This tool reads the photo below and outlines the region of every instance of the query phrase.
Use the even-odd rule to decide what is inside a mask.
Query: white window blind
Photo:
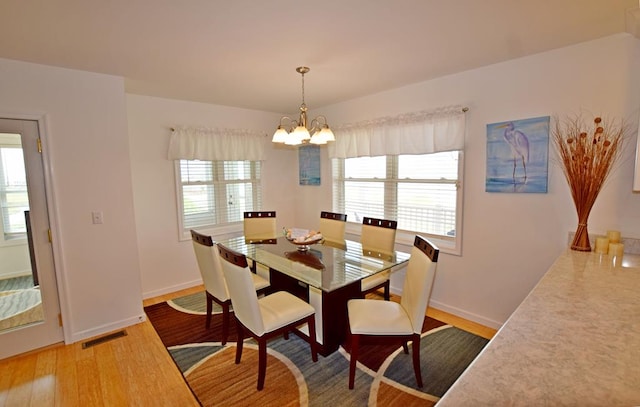
[[[214,161],[178,160],[176,165],[179,195],[180,213],[183,232],[193,228],[228,224],[242,221],[244,211],[252,211],[261,209],[261,165],[259,161]]]
[[[433,154],[367,157],[340,159],[333,159],[333,205],[335,211],[347,214],[348,221],[361,224],[363,216],[398,220],[398,229],[438,236],[445,239],[450,239],[456,236],[459,197],[460,152],[454,151]]]
[[[29,210],[29,206],[25,166],[22,148],[19,146],[14,146],[0,145],[0,212],[2,224],[3,240],[13,240],[26,238],[26,225],[24,212]]]

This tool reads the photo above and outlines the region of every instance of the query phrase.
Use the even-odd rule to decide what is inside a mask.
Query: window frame
[[[178,159],[174,161],[174,173],[176,192],[178,235],[180,241],[191,240],[190,229],[196,229],[203,232],[208,232],[215,235],[232,235],[243,232],[243,220],[231,222],[199,225],[186,229],[184,219],[184,205],[183,186],[188,184],[182,182],[181,165],[182,160]],[[251,179],[244,179],[244,183],[250,182],[254,185],[252,197],[252,201],[257,198],[258,202],[254,204],[254,210],[259,210],[262,205],[262,182],[261,169],[258,171],[257,165],[262,166],[261,161],[250,161],[250,169]],[[185,160],[183,161],[201,161],[210,162],[214,169],[212,176],[212,180],[209,184],[214,188],[226,188],[226,184],[232,184],[237,183],[237,180],[225,180],[224,172],[220,174],[215,171],[216,163],[244,161],[250,160],[219,160],[215,161],[201,160]],[[226,189],[224,194],[214,192],[213,205],[217,205],[219,200],[226,198]],[[259,172],[260,177],[256,178]],[[220,166],[224,169],[224,164]]]
[[[412,246],[414,241],[415,235],[418,234],[428,239],[438,246],[441,251],[449,254],[458,255],[462,255],[463,215],[464,155],[464,150],[458,150],[458,164],[456,186],[456,216],[455,225],[456,235],[451,237],[402,229],[398,228],[396,236],[396,242],[401,245]],[[339,194],[344,194],[344,186],[340,189],[336,188],[336,182],[342,182],[345,180],[344,167],[344,159],[332,159],[332,182],[333,200],[332,205],[334,211],[339,212],[345,210],[340,208],[339,202],[345,198]],[[388,155],[387,159],[392,161],[392,165],[387,164],[386,176],[389,181],[381,181],[386,185],[395,185],[404,181],[397,178],[398,164],[397,156]],[[361,224],[355,220],[347,218],[346,233],[359,236],[361,232]],[[390,192],[385,192],[385,201],[391,200],[397,200],[397,188],[390,188]],[[385,214],[390,214],[387,208],[385,208]],[[395,216],[388,215],[390,219],[395,219]],[[339,164],[340,160],[343,160],[341,167]]]

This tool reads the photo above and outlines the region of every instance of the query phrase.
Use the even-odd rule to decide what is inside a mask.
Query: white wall
[[[554,162],[550,162],[548,194],[509,194],[485,192],[486,138],[486,125],[490,123],[542,116],[573,114],[581,111],[628,119],[631,127],[637,129],[640,104],[640,41],[626,33],[598,40],[453,75],[338,104],[312,113],[326,115],[333,125],[454,104],[468,105],[465,158],[463,246],[462,256],[442,255],[430,305],[496,328],[504,322],[567,245],[567,234],[576,230],[577,218],[569,191],[560,169]],[[629,139],[624,162],[601,193],[589,219],[589,232],[597,234],[605,233],[607,229],[619,229],[625,237],[640,238],[640,196],[631,192],[635,137]],[[297,192],[306,203],[324,200],[331,194],[330,183],[324,183],[318,190],[298,187]],[[394,278],[392,282],[397,291],[401,280]]]
[[[144,318],[142,303],[131,180],[124,86],[123,78],[0,59],[0,111],[32,115],[45,115],[48,128],[40,130],[45,138],[52,182],[48,195],[57,211],[52,217],[58,227],[53,230],[58,282],[64,323],[65,341],[72,342],[135,323]],[[100,210],[104,213],[104,225],[92,225],[91,211]]]
[[[145,299],[202,283],[195,259],[191,241],[179,238],[174,163],[167,159],[167,149],[172,127],[179,125],[247,129],[265,133],[265,143],[267,147],[267,158],[262,167],[263,193],[263,210],[277,210],[278,227],[295,224],[297,201],[291,192],[298,179],[296,150],[289,147],[274,147],[270,141],[281,116],[276,114],[223,106],[134,95],[127,95],[135,208],[143,292]],[[212,229],[213,238],[219,239],[224,238]],[[241,235],[241,224],[237,230]]]
[[[19,244],[9,244],[0,246],[0,280],[25,275],[31,275],[31,265],[28,245],[24,242]]]

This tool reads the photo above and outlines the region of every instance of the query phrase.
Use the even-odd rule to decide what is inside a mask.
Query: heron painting
[[[535,118],[516,120],[490,124],[487,125],[487,159],[486,192],[508,192],[547,193],[548,165],[549,126],[549,116]]]

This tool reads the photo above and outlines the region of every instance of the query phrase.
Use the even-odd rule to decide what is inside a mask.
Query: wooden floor
[[[81,343],[54,346],[0,361],[0,406],[15,407],[36,406],[40,407],[55,406],[73,407],[78,406],[195,406],[199,405],[150,323],[146,321],[125,329],[127,335],[83,349]],[[496,330],[429,308],[426,315],[490,339]],[[143,301],[145,307],[171,298],[203,290],[200,286],[169,295]]]

